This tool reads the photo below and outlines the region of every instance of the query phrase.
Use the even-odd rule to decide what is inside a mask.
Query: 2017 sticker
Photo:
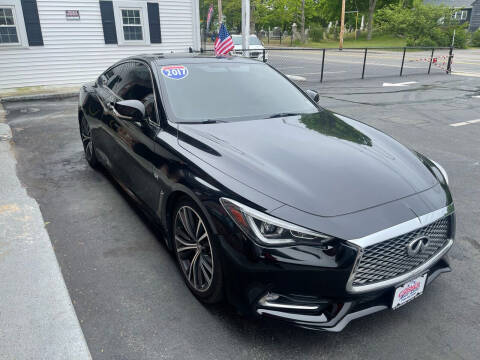
[[[173,65],[169,66],[163,66],[161,69],[162,74],[166,77],[171,79],[178,80],[185,78],[188,74],[188,70],[185,66],[181,65]]]

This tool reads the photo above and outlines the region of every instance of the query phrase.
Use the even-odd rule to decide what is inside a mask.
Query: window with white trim
[[[0,49],[6,47],[27,47],[28,43],[22,9],[20,0],[0,0]]]
[[[0,45],[5,44],[20,44],[19,36],[17,27],[17,23],[15,19],[15,11],[13,6],[8,7],[0,7]]]
[[[127,9],[121,8],[122,23],[123,33],[123,39],[126,41],[143,41],[143,25],[142,12],[140,8],[136,9]]]
[[[150,38],[148,18],[147,1],[117,0],[113,2],[116,29],[119,45],[146,45],[150,44]]]
[[[461,11],[457,11],[452,15],[453,19],[458,20],[466,20],[468,15],[468,11],[466,10],[459,10]]]

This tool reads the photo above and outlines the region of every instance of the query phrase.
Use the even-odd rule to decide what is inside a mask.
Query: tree
[[[410,8],[404,7],[402,3],[389,6],[378,10],[376,17],[380,29],[384,32],[406,38],[408,46],[450,46],[454,29],[457,35],[456,39],[456,46],[465,47],[466,37],[464,25],[459,25],[457,21],[451,18],[455,10],[444,6],[435,6],[416,2],[414,8]]]
[[[372,36],[373,24],[373,17],[375,9],[377,2],[377,0],[369,0],[368,15],[367,35],[367,40],[371,40]]]
[[[304,43],[305,43],[305,5],[305,0],[302,0],[301,13],[301,42]],[[293,34],[292,35],[293,37]]]
[[[367,40],[371,39],[373,32],[373,28],[375,9],[383,7],[393,3],[398,3],[400,0],[346,0],[346,11],[358,11],[359,13],[367,15]],[[335,21],[340,19],[341,13],[341,1],[319,0],[322,15],[329,21]],[[349,23],[349,20],[353,22],[353,18],[347,19],[345,23]],[[402,0],[405,1],[413,1],[411,0]]]

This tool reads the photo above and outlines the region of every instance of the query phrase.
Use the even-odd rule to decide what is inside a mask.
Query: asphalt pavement
[[[161,239],[124,193],[106,174],[92,170],[84,159],[76,115],[76,99],[5,103],[6,118],[13,131],[18,176],[30,195],[38,202],[69,292],[89,348],[94,359],[436,359],[477,359],[480,352],[480,277],[480,223],[480,188],[480,122],[472,121],[480,118],[480,81],[477,77],[449,75],[440,72],[428,77],[420,74],[407,76],[410,84],[402,86],[383,86],[385,82],[397,83],[407,80],[390,77],[378,77],[352,81],[299,81],[300,86],[317,89],[321,94],[320,104],[332,110],[363,121],[382,130],[442,164],[449,174],[457,211],[457,241],[450,253],[453,272],[441,276],[415,301],[395,311],[387,310],[353,322],[341,333],[311,332],[268,319],[255,321],[242,318],[228,305],[205,306],[196,301],[184,284],[173,257],[165,248]],[[284,66],[297,66],[298,61],[291,61]],[[296,75],[308,72],[303,68]]]

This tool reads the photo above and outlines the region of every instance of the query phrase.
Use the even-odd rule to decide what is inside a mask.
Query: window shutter
[[[36,0],[21,0],[23,14],[29,46],[44,46],[43,40],[38,11],[37,4]]]
[[[112,1],[100,1],[100,8],[105,44],[118,44],[116,30],[114,13]]]
[[[159,4],[157,3],[147,3],[150,38],[150,42],[153,43],[162,43],[161,36],[160,18],[159,11]]]

